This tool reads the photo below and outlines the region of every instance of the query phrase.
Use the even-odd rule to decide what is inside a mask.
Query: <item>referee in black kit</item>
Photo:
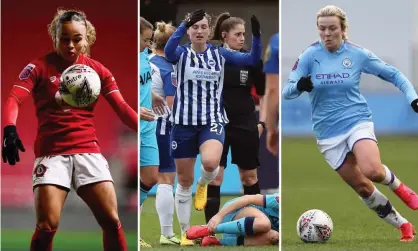
[[[219,172],[215,180],[208,185],[207,200],[205,211],[206,223],[219,211],[220,205],[220,187],[223,180],[224,168],[226,168],[228,152],[231,146],[232,163],[236,164],[239,168],[240,177],[244,190],[244,194],[256,194],[260,193],[260,189],[257,176],[257,169],[260,165],[259,160],[259,137],[262,133],[265,127],[265,115],[260,113],[260,119],[257,120],[254,100],[251,93],[252,85],[255,85],[258,96],[263,96],[265,89],[265,76],[263,72],[263,63],[261,59],[260,62],[256,67],[230,65],[226,64],[225,68],[223,94],[223,103],[229,122],[225,128],[225,139]],[[215,25],[212,40],[223,42],[221,46],[236,51],[247,52],[243,48],[244,43],[245,25],[244,20],[238,17],[232,17],[227,12],[219,15]],[[262,104],[262,98],[259,103]]]

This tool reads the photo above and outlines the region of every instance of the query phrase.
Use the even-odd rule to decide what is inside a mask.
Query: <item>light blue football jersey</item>
[[[269,219],[271,223],[271,226],[273,230],[279,231],[279,227],[280,223],[279,218],[279,213],[280,207],[279,196],[278,192],[273,194],[268,194],[263,196],[264,200],[263,206],[261,206],[252,204],[248,205],[256,208],[265,214]],[[225,203],[226,204],[222,207],[226,207],[227,205],[232,203],[240,198],[240,197],[231,200]],[[233,216],[235,216],[239,210],[237,210]],[[231,217],[231,221],[232,219],[234,217]]]
[[[302,93],[297,90],[297,83],[301,77],[306,77],[310,75],[314,88],[309,94],[310,101],[312,106],[312,115],[313,129],[316,135],[317,139],[324,139],[334,137],[346,133],[352,128],[359,123],[368,121],[372,121],[372,115],[365,99],[360,93],[360,78],[362,73],[372,74],[388,82],[392,83],[403,92],[409,104],[418,97],[410,81],[397,69],[379,59],[375,54],[348,41],[344,41],[338,50],[331,54],[325,47],[321,40],[313,44],[300,55],[294,66],[283,91],[283,95],[284,99],[293,99],[298,97]]]
[[[280,194],[276,193],[274,194],[270,194],[264,195],[264,207],[263,207],[256,205],[250,205],[258,209],[264,213],[269,219],[271,223],[271,228],[274,230],[279,231],[279,224],[280,226],[279,217],[280,204],[279,201],[279,195]]]
[[[140,74],[139,78],[140,84],[140,106],[152,110],[152,84],[151,67],[149,62],[148,53],[148,49],[146,49],[140,53]],[[140,120],[140,132],[142,133],[148,131],[152,129],[156,126],[156,121],[147,122],[149,121]]]

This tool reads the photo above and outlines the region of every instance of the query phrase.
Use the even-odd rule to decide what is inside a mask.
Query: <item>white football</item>
[[[100,78],[94,69],[86,65],[77,64],[69,67],[63,72],[60,78],[60,83],[59,92],[64,102],[74,107],[78,107],[82,108],[90,105],[96,101],[100,93],[101,87],[101,83]]]
[[[307,243],[323,243],[327,242],[330,238],[333,232],[333,223],[331,218],[328,214],[321,210],[316,209],[312,209],[307,211],[301,215],[297,222],[297,233],[301,240]]]

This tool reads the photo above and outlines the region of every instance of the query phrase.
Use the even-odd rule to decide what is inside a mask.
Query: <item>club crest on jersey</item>
[[[248,78],[248,71],[242,70],[240,70],[240,81],[243,85],[244,84],[247,82]]]
[[[19,76],[19,79],[22,80],[28,79],[31,73],[35,67],[35,65],[33,64],[28,64],[21,72]]]
[[[50,82],[53,83],[56,81],[57,77],[55,76],[53,76],[49,78]]]
[[[214,59],[209,59],[208,62],[208,66],[213,67],[217,64],[216,63]]]
[[[47,167],[42,164],[40,164],[36,166],[34,171],[34,175],[37,177],[43,177],[47,169]]]
[[[352,62],[349,58],[345,58],[342,63],[345,69],[346,68],[351,68],[352,64]]]

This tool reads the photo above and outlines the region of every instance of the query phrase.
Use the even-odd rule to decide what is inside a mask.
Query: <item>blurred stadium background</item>
[[[179,25],[182,21],[187,13],[191,12],[197,9],[203,9],[212,16],[212,22],[214,23],[217,16],[223,12],[228,12],[233,16],[242,17],[246,22],[246,44],[250,49],[251,41],[251,27],[250,18],[252,14],[256,15],[260,22],[262,31],[263,54],[271,36],[278,31],[279,24],[278,19],[278,0],[250,0],[236,1],[228,0],[224,1],[218,0],[214,0],[210,1],[206,0],[181,0],[177,1],[173,0],[140,0],[140,15],[154,24],[158,21],[172,21],[174,25]],[[260,143],[260,159],[261,165],[258,172],[260,187],[263,193],[278,191],[279,183],[279,179],[278,160],[267,151],[265,145],[265,133],[263,133]],[[155,247],[158,243],[160,231],[158,216],[155,209],[155,197],[151,197],[145,201],[143,210],[140,217],[141,227],[141,237],[151,244]],[[224,181],[221,188],[222,199],[222,203],[233,197],[236,197],[242,194],[242,188],[238,172],[238,168],[230,163],[230,155],[228,158],[228,167],[225,171],[224,177]],[[192,210],[192,224],[205,224],[204,213]],[[200,161],[198,157],[196,162],[195,171],[195,186],[200,174]],[[176,224],[174,230],[177,234],[179,231],[176,216],[175,217]],[[151,190],[150,194],[155,195],[156,186]],[[258,97],[254,94],[254,98],[258,103]],[[182,42],[186,43],[189,39],[185,38]]]
[[[2,34],[1,45],[1,96],[3,105],[8,96],[13,83],[22,69],[32,60],[41,56],[54,48],[47,32],[47,26],[51,21],[58,7],[82,9],[96,28],[97,34],[96,44],[92,48],[92,57],[107,66],[115,77],[123,96],[132,107],[137,110],[138,79],[137,74],[137,0],[128,0],[116,2],[111,0],[99,1],[91,1],[75,0],[70,2],[53,0],[36,1],[17,0],[15,1],[1,1],[1,30]],[[34,159],[33,146],[36,135],[37,123],[33,102],[31,96],[21,107],[17,124],[18,132],[26,148],[26,152],[22,154],[20,163],[13,167],[2,163],[1,177],[1,250],[27,250],[35,224],[35,216],[31,178]],[[129,248],[134,251],[137,247],[137,230],[136,185],[127,190],[127,179],[131,176],[137,185],[137,135],[124,126],[102,96],[95,110],[95,127],[103,155],[108,160],[115,183],[118,198],[120,215],[127,237]],[[67,199],[62,215],[62,219],[54,243],[54,250],[102,250],[101,230],[88,208],[72,190]]]
[[[354,192],[330,168],[316,146],[316,141],[312,132],[311,111],[308,95],[304,95],[296,100],[283,100],[281,117],[283,138],[282,143],[282,220],[282,251],[297,250],[418,250],[416,242],[409,245],[400,245],[398,231],[382,221],[370,210],[365,207]],[[407,0],[394,2],[374,0],[365,1],[321,0],[312,1],[292,0],[281,0],[281,67],[282,86],[284,86],[291,70],[301,52],[319,38],[316,28],[316,13],[323,7],[329,4],[337,5],[345,11],[348,17],[348,38],[353,42],[370,50],[386,62],[393,65],[406,75],[418,90],[418,8],[418,1]],[[373,113],[373,119],[381,153],[382,161],[394,171],[398,177],[416,191],[418,187],[416,180],[417,171],[416,167],[418,159],[416,152],[418,145],[418,115],[413,111],[400,91],[392,85],[374,76],[363,74],[361,82],[361,89]],[[334,234],[329,243],[321,246],[303,244],[296,235],[296,221],[303,212],[315,208],[321,209],[329,213],[334,222]],[[414,224],[418,224],[418,217],[385,187],[378,186],[380,190],[387,195],[397,209]]]

